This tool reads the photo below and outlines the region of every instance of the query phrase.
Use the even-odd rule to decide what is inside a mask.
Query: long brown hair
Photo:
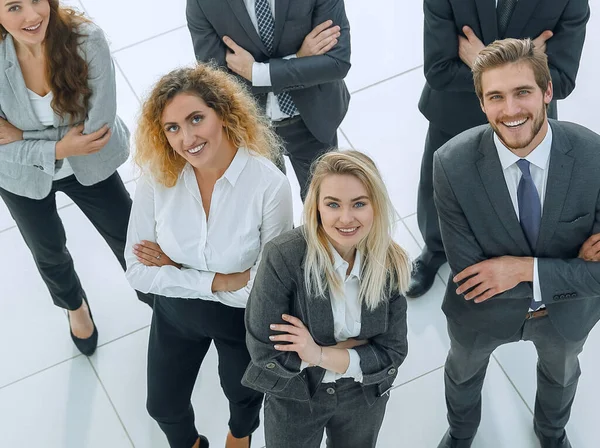
[[[72,8],[61,6],[59,0],[47,0],[50,7],[49,21],[44,44],[44,49],[46,60],[46,76],[53,94],[52,107],[57,114],[73,123],[85,119],[88,109],[88,103],[92,93],[88,83],[88,64],[78,51],[79,39],[86,36],[79,32],[79,25],[91,22],[81,14]],[[6,30],[0,26],[0,30],[3,38],[7,34]]]
[[[191,93],[202,99],[209,108],[213,109],[223,122],[227,138],[238,148],[242,147],[273,161],[277,159],[281,151],[281,141],[270,127],[270,124],[244,85],[223,69],[211,64],[200,63],[195,66],[176,69],[165,75],[157,82],[143,103],[135,138],[136,146],[135,161],[140,168],[166,187],[173,187],[187,161],[172,149],[166,137],[161,121],[163,110],[175,96],[182,93]]]

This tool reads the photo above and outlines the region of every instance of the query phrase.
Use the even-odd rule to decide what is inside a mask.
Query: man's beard
[[[533,118],[533,122],[531,128],[531,133],[526,137],[516,141],[509,141],[507,136],[510,131],[507,131],[506,136],[499,128],[505,125],[498,125],[490,123],[491,126],[500,139],[506,147],[513,151],[515,151],[523,149],[530,145],[531,143],[539,133],[544,124],[546,117],[546,106],[543,102],[542,107],[539,111]],[[532,118],[528,117],[526,118],[530,119]]]

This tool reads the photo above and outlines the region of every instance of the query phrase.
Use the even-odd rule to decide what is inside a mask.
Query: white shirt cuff
[[[346,371],[342,376],[342,378],[354,378],[358,382],[362,382],[363,378],[363,373],[360,366],[360,357],[357,351],[353,349],[347,349],[350,359],[349,365]]]
[[[538,264],[538,258],[534,258],[534,263],[533,286],[533,300],[537,302],[543,303],[540,283],[539,279]]]
[[[252,68],[252,85],[258,87],[270,87],[271,85],[270,68],[269,63],[254,62]]]
[[[311,365],[307,362],[303,361],[301,361],[300,371],[302,371],[308,367]]]

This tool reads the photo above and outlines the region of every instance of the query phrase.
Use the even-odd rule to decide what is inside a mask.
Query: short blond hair
[[[143,171],[147,170],[160,183],[168,187],[174,186],[187,161],[172,149],[163,130],[161,119],[165,107],[177,94],[186,93],[198,96],[212,109],[223,122],[226,136],[234,146],[246,148],[273,161],[278,159],[282,146],[281,141],[270,127],[270,123],[258,106],[255,100],[243,84],[223,69],[211,64],[200,63],[195,66],[177,69],[162,77],[153,88],[143,105],[135,137],[136,145],[135,162]]]
[[[481,102],[483,102],[483,97],[482,76],[484,72],[507,64],[524,63],[528,64],[533,70],[536,83],[544,93],[546,91],[551,80],[550,69],[549,71],[547,56],[543,51],[537,50],[531,39],[519,39],[509,38],[502,40],[498,40],[489,45],[482,50],[477,57],[473,65],[472,70],[476,94]]]

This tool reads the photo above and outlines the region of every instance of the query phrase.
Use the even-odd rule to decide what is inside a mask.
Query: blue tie
[[[517,194],[520,224],[523,230],[533,252],[535,252],[538,238],[541,219],[541,203],[538,192],[530,173],[530,162],[523,158],[516,162],[522,173],[521,179],[518,185]],[[530,306],[532,310],[538,309],[543,303],[537,302],[532,298]]]
[[[274,40],[274,30],[275,24],[271,9],[267,0],[256,0],[255,7],[255,11],[257,19],[258,29],[259,34],[262,41],[271,56],[274,50],[273,46]],[[291,117],[297,112],[297,110],[289,93],[287,92],[283,92],[276,95],[280,109],[283,113]]]

